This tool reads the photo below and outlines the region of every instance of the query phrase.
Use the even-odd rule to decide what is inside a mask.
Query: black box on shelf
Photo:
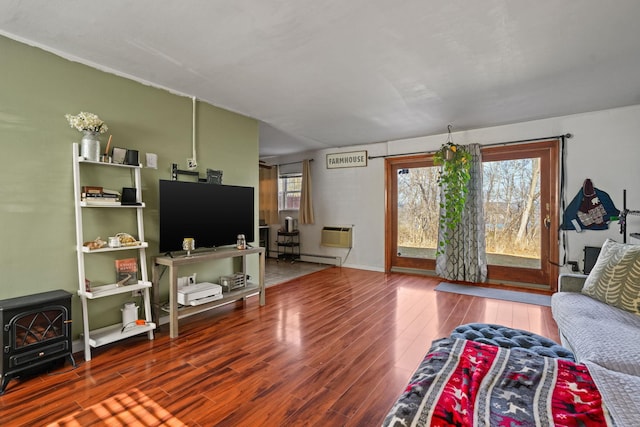
[[[130,187],[123,187],[122,189],[121,202],[122,205],[141,205],[141,203],[137,202],[137,192],[136,188]]]
[[[128,165],[138,166],[139,164],[139,155],[138,150],[134,150],[128,149],[126,151],[125,160],[125,164]]]

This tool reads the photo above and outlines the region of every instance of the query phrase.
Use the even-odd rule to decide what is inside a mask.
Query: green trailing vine
[[[468,189],[467,185],[470,179],[471,155],[465,148],[448,141],[434,155],[433,161],[435,166],[441,166],[437,183],[441,188],[444,196],[440,203],[441,212],[440,221],[440,227],[443,231],[443,240],[439,242],[436,254],[440,254],[444,253],[444,246],[449,243],[453,235],[453,232],[461,220],[463,211],[465,206]]]

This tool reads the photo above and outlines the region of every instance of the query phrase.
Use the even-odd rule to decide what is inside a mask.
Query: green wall
[[[143,168],[142,173],[146,240],[151,244],[146,254],[149,259],[158,252],[158,180],[170,178],[171,162],[186,170],[186,160],[192,153],[192,99],[155,88],[69,61],[44,51],[0,36],[0,148],[0,243],[0,299],[59,289],[73,292],[74,339],[81,331],[81,310],[77,290],[78,286],[72,172],[72,143],[80,141],[81,133],[69,126],[64,115],[88,111],[96,114],[107,123],[109,130],[102,136],[104,149],[109,134],[113,135],[112,146],[137,149],[144,165],[146,152],[158,154],[158,170]],[[198,101],[196,138],[198,169],[203,176],[207,168],[223,170],[223,183],[258,187],[258,124],[256,120]],[[91,328],[100,327],[120,319],[122,303],[132,299],[125,296],[91,301]],[[88,278],[96,283],[112,283],[114,274],[112,261],[97,260],[98,266],[87,272]],[[228,274],[239,267],[230,263],[199,270],[198,281],[215,281],[220,274]],[[133,234],[136,228],[121,227],[117,216],[106,213],[98,221],[106,224],[103,238],[121,230]],[[249,273],[257,277],[257,260],[250,260]],[[166,273],[159,289],[164,300],[167,294]],[[119,189],[123,185],[115,182],[104,187]],[[85,235],[85,241],[97,237]],[[258,193],[256,190],[256,222]],[[180,271],[186,275],[192,271]]]

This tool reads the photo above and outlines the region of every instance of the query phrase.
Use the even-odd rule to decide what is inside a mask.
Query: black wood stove
[[[71,328],[71,294],[63,290],[57,290],[15,298],[0,300],[0,323],[2,327],[2,332],[0,336],[0,347],[2,351],[2,363],[0,367],[2,382],[0,386],[0,394],[3,394],[8,382],[19,374],[34,370],[58,359],[68,357],[71,364],[75,367],[72,351]]]

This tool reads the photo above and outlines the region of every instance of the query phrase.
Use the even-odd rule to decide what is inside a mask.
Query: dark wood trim
[[[385,240],[385,245],[384,249],[385,257],[385,261],[384,272],[391,272],[392,262],[392,248],[393,242],[397,241],[396,234],[392,225],[394,217],[397,217],[397,201],[394,203],[396,191],[393,188],[393,175],[394,171],[390,159],[385,159]]]
[[[398,170],[404,168],[427,167],[433,166],[433,154],[424,155],[385,159],[386,208],[385,219],[385,271],[390,272],[393,267],[427,270],[435,270],[435,260],[431,259],[410,258],[398,256],[397,251],[397,228],[393,225],[397,223],[397,182]]]
[[[525,283],[544,284],[551,290],[555,290],[557,286],[558,267],[553,264],[558,262],[559,254],[558,236],[559,218],[560,213],[558,180],[559,174],[559,139],[523,144],[514,144],[506,146],[489,147],[482,150],[483,161],[496,161],[537,157],[541,158],[541,171],[549,171],[548,182],[540,182],[541,200],[549,200],[549,214],[551,222],[549,229],[541,228],[541,269],[534,269],[516,268],[501,266],[489,266],[488,271],[489,280],[496,281],[507,281]],[[542,207],[541,214],[543,220],[546,207]]]

